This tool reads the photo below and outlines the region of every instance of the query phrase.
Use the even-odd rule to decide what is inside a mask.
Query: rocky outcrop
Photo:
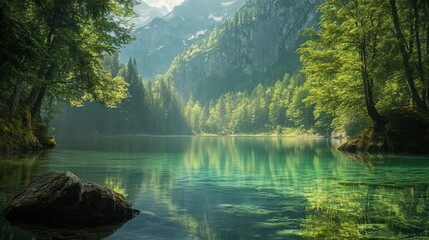
[[[279,79],[282,79],[285,73],[291,73],[297,70],[300,64],[296,50],[306,39],[303,32],[308,28],[316,27],[319,17],[316,8],[323,0],[305,0],[301,1],[291,0],[250,0],[237,12],[235,16],[216,28],[203,40],[191,46],[174,60],[167,75],[175,84],[178,91],[186,98],[190,96],[203,102],[218,98],[223,93],[234,91],[251,91],[260,83],[266,85],[272,84]]]
[[[38,223],[46,225],[63,226],[61,225],[84,226],[111,225],[120,224],[132,218],[140,212],[132,207],[122,195],[102,186],[84,181],[80,179],[70,172],[49,172],[31,183],[22,191],[14,197],[11,204],[2,213],[7,220],[13,223]]]

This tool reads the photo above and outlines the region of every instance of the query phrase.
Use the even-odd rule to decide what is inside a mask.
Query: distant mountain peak
[[[182,4],[183,2],[183,0],[141,0],[139,1],[143,1],[147,4],[153,7],[161,9],[167,13],[171,12],[176,6]]]
[[[179,5],[174,7],[172,11],[162,16],[156,16],[148,23],[142,26],[138,26],[134,32],[135,40],[123,49],[120,55],[121,60],[126,61],[131,57],[137,60],[138,69],[142,77],[146,79],[153,79],[156,75],[166,73],[174,58],[182,52],[187,47],[207,36],[212,29],[226,20],[228,16],[231,16],[244,4],[245,0],[185,0]],[[154,6],[155,0],[144,0],[146,4]],[[155,51],[160,46],[165,46],[161,49]]]
[[[138,16],[134,19],[132,21],[136,28],[139,28],[144,26],[157,17],[162,17],[168,13],[168,9],[165,9],[153,7],[144,2],[141,1],[137,3],[137,4],[134,8],[134,10]]]

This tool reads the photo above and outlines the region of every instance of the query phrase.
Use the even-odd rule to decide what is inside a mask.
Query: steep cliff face
[[[244,0],[186,0],[180,5],[175,7],[172,12],[161,18],[155,18],[148,24],[141,28],[137,28],[134,34],[136,40],[124,48],[120,55],[122,61],[127,61],[130,57],[136,59],[139,71],[144,79],[152,79],[158,74],[162,74],[166,72],[171,64],[173,59],[184,50],[187,46],[192,44],[204,37],[216,26],[226,20],[229,16],[233,16],[236,11],[243,5]]]
[[[292,0],[250,0],[237,12],[235,16],[212,31],[210,35],[203,40],[191,46],[175,59],[168,72],[168,76],[175,84],[179,92],[186,98],[191,96],[204,102],[210,99],[217,98],[220,94],[231,91],[244,90],[250,90],[260,83],[269,84],[282,77],[285,73],[295,71],[299,65],[299,60],[296,50],[305,40],[303,33],[305,29],[315,26],[318,22],[317,7],[323,0],[304,0],[300,1]]]

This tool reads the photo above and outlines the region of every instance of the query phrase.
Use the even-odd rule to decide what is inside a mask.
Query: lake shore
[[[285,128],[287,129],[283,129],[280,131],[265,132],[245,133],[238,133],[224,134],[204,133],[196,134],[196,136],[231,136],[235,137],[239,136],[248,137],[282,137],[303,138],[336,138],[338,137],[325,136],[317,134],[314,132],[310,130],[305,130],[289,128]]]
[[[381,124],[374,124],[366,129],[360,134],[354,138],[350,139],[338,149],[344,152],[349,153],[364,152],[376,154],[379,153],[395,153],[418,154],[425,154],[429,153],[429,118],[427,114],[418,111],[406,109],[396,109],[388,113],[385,118],[385,123]]]

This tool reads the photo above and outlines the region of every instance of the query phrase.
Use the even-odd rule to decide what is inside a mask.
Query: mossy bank
[[[24,110],[19,114],[17,114],[15,118],[10,120],[4,119],[0,117],[0,153],[5,154],[13,154],[31,152],[40,151],[54,148],[56,145],[55,138],[48,136],[48,127],[40,121],[31,119],[31,115],[28,111]]]

